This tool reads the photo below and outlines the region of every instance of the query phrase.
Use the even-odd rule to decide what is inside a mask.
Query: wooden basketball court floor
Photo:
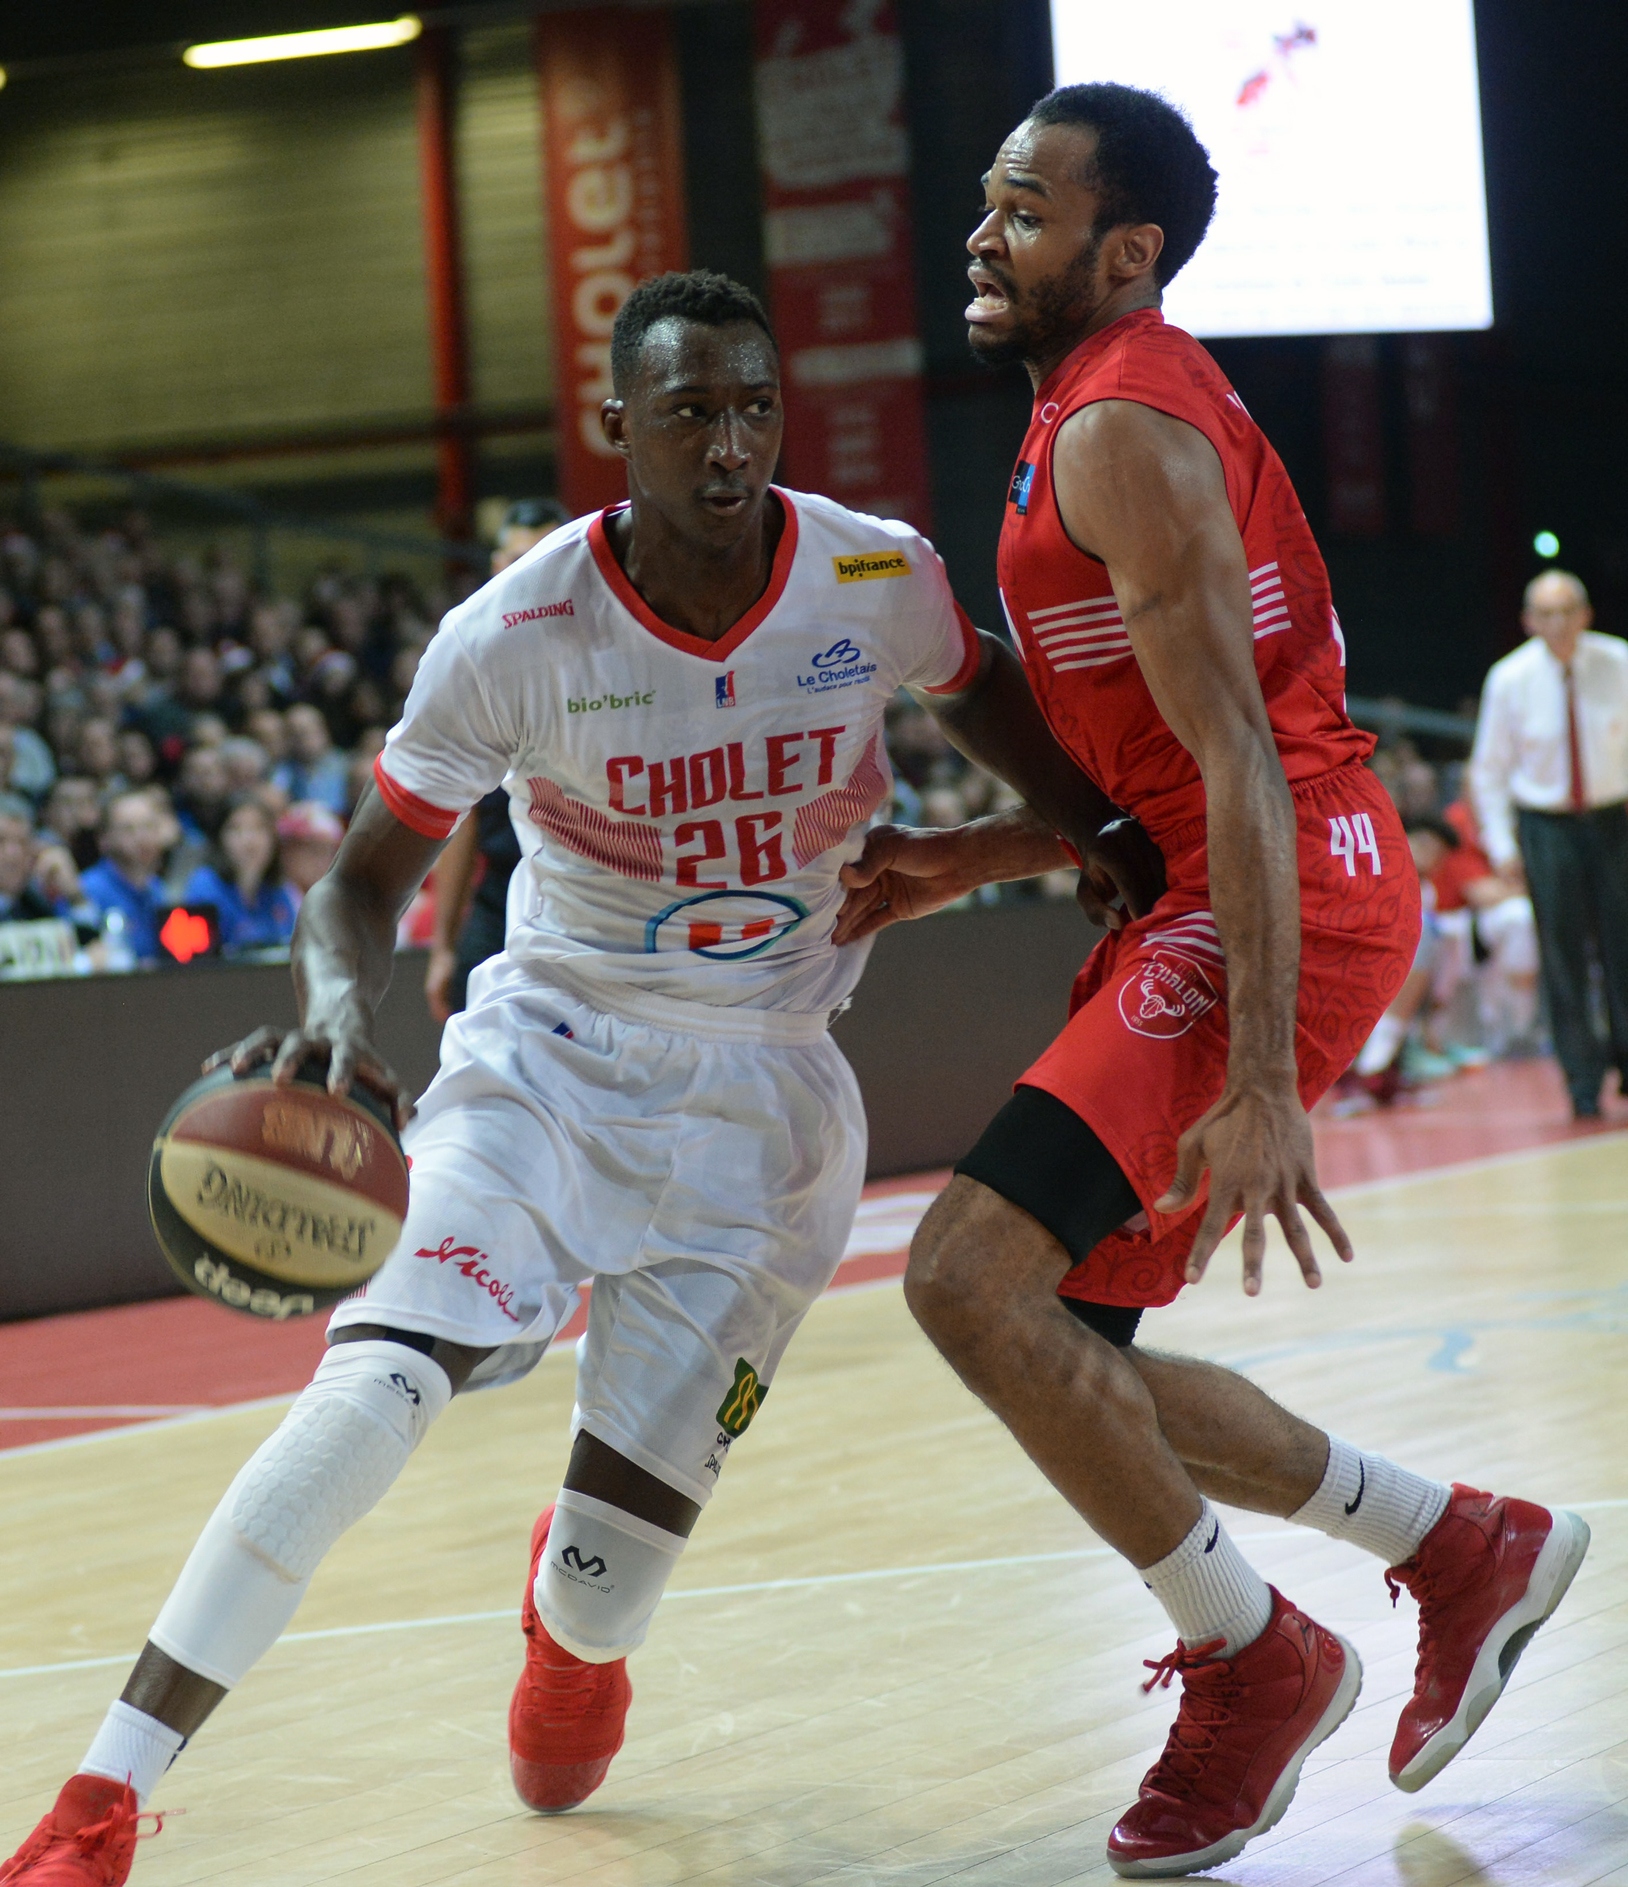
[[[573,1815],[542,1819],[521,1810],[507,1786],[505,1711],[521,1655],[516,1613],[530,1519],[558,1485],[572,1396],[570,1353],[556,1352],[519,1388],[457,1401],[382,1506],[335,1549],[287,1638],[222,1708],[158,1793],[169,1825],[137,1852],[136,1886],[518,1887],[565,1881],[655,1887],[684,1882],[1038,1887],[1109,1880],[1102,1843],[1164,1737],[1175,1692],[1142,1695],[1137,1682],[1172,1637],[1148,1593],[1061,1504],[916,1334],[895,1284],[883,1282],[817,1304],[700,1526],[634,1666],[629,1740],[601,1793]],[[1423,1470],[1581,1508],[1595,1545],[1564,1607],[1528,1650],[1510,1690],[1465,1754],[1417,1797],[1390,1788],[1384,1758],[1413,1665],[1413,1612],[1391,1608],[1377,1563],[1349,1548],[1250,1514],[1229,1521],[1264,1573],[1359,1646],[1367,1677],[1355,1714],[1311,1760],[1287,1818],[1213,1878],[1272,1887],[1628,1886],[1628,1136],[1616,1131],[1343,1189],[1339,1205],[1360,1257],[1309,1295],[1277,1246],[1262,1300],[1243,1300],[1231,1241],[1203,1286],[1150,1320],[1149,1341],[1234,1364],[1307,1416]],[[79,1757],[202,1520],[282,1407],[259,1405],[0,1457],[0,1855],[27,1831]]]

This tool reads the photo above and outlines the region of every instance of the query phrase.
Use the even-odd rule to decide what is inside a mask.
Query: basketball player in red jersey
[[[1349,1064],[1407,973],[1419,930],[1419,893],[1402,828],[1344,708],[1344,646],[1322,561],[1283,466],[1206,351],[1160,316],[1161,289],[1197,248],[1214,210],[1215,176],[1186,119],[1161,99],[1117,85],[1054,91],[1006,141],[986,181],[988,212],[971,237],[970,344],[984,361],[1024,361],[1036,386],[1034,414],[1009,493],[998,561],[1004,607],[1034,690],[1057,739],[1110,799],[1138,819],[1164,855],[1168,889],[1150,911],[1110,932],[1077,980],[1071,1021],[1018,1087],[919,1228],[905,1285],[911,1307],[936,1344],[1085,1519],[1139,1569],[1181,1637],[1152,1682],[1183,1676],[1183,1703],[1164,1752],[1109,1839],[1108,1860],[1122,1876],[1177,1876],[1226,1861],[1285,1812],[1306,1756],[1352,1709],[1361,1677],[1354,1650],[1262,1581],[1227,1535],[1208,1498],[1300,1521],[1374,1551],[1421,1605],[1421,1659],[1390,1755],[1391,1779],[1411,1791],[1441,1770],[1486,1715],[1530,1633],[1558,1604],[1588,1545],[1577,1517],[1427,1479],[1321,1433],[1225,1369],[1144,1351],[1133,1342],[1140,1315],[1200,1278],[1230,1221],[1243,1217],[1244,1290],[1259,1291],[1267,1216],[1277,1217],[1308,1285],[1321,1282],[1301,1206],[1349,1260],[1350,1243],[1317,1185],[1307,1108]],[[844,936],[934,907],[977,883],[1056,867],[1062,851],[1026,811],[943,835],[878,831],[854,868]],[[1001,765],[976,735],[962,744]]]

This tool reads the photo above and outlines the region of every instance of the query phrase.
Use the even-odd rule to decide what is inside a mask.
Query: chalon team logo
[[[1123,1022],[1134,1033],[1153,1038],[1172,1038],[1184,1034],[1219,1001],[1218,992],[1202,968],[1189,957],[1161,944],[1141,963],[1120,987],[1118,1002]]]
[[[720,890],[703,893],[671,904],[646,922],[646,952],[689,951],[713,960],[741,960],[761,954],[799,926],[808,915],[807,908],[794,898],[768,893]]]

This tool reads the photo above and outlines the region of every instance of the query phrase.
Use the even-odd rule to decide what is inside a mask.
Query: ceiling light
[[[392,21],[192,45],[182,55],[184,63],[195,68],[206,69],[394,47],[415,40],[423,30],[419,17],[407,14]]]

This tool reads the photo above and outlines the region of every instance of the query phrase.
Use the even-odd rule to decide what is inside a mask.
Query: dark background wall
[[[171,1294],[179,1288],[157,1251],[146,1210],[146,1172],[154,1131],[208,1054],[264,1023],[293,1025],[293,994],[287,967],[212,964],[177,971],[0,986],[0,1145],[7,1151],[0,1172],[0,1321]],[[940,916],[882,933],[854,1003],[833,1032],[857,1073],[870,1125],[869,1173],[874,1176],[944,1167],[966,1151],[1020,1074],[1064,1021],[1071,980],[1097,937],[1073,903],[1026,903]],[[416,1094],[435,1073],[440,1035],[423,1004],[423,956],[401,955],[377,1027],[381,1052]]]
[[[355,15],[341,0],[105,0],[96,5],[0,8],[0,60],[15,71],[0,99],[0,222],[9,261],[0,295],[0,438],[103,449],[145,436],[293,424],[325,387],[348,425],[429,415],[410,142],[411,60],[386,53],[236,74],[182,74],[164,43],[328,23]],[[1511,642],[1534,531],[1547,527],[1595,592],[1605,628],[1628,627],[1628,473],[1616,443],[1628,421],[1628,371],[1619,337],[1628,174],[1620,105],[1628,64],[1628,11],[1591,0],[1477,0],[1497,328],[1447,339],[1443,349],[1455,420],[1456,523],[1428,536],[1415,527],[1402,336],[1378,342],[1387,523],[1375,538],[1342,538],[1329,515],[1321,340],[1218,343],[1215,351],[1286,460],[1324,544],[1348,636],[1353,690],[1451,707],[1475,690],[1488,661]],[[992,554],[1007,470],[1027,412],[1021,373],[982,377],[964,356],[962,245],[992,151],[1051,78],[1046,0],[898,0],[906,43],[916,229],[937,530],[958,587],[980,621],[996,620]],[[520,417],[482,447],[481,490],[513,495],[551,480],[544,275],[523,6],[453,10],[466,19],[465,178],[479,399]],[[678,9],[694,259],[762,284],[746,0],[699,0]],[[428,514],[433,473],[428,444],[209,468],[287,502],[355,515]],[[230,173],[250,184],[283,168],[290,188],[260,192],[259,225],[222,195]],[[350,214],[382,191],[382,207],[358,241]],[[79,339],[61,321],[74,300],[92,305]],[[1383,98],[1374,101],[1373,138],[1390,136]],[[59,359],[72,340],[84,360],[77,376]],[[221,160],[198,175],[206,133]]]

